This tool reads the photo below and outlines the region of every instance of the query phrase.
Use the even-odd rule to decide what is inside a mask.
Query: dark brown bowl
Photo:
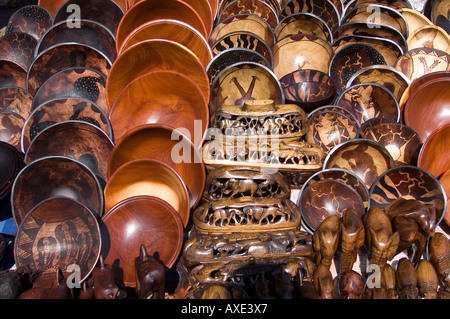
[[[361,134],[361,138],[365,138],[372,139],[385,147],[391,155],[395,162],[396,166],[407,165],[416,165],[417,163],[418,156],[422,146],[422,142],[416,132],[408,126],[397,122],[391,123],[381,123],[372,127],[363,134]]]
[[[64,2],[64,3],[55,14],[54,20],[54,24],[67,20],[73,20],[73,9],[69,10],[75,5],[79,6],[82,19],[95,21],[103,25],[110,30],[115,37],[118,26],[124,14],[124,11],[116,1],[106,0],[98,0],[94,1],[86,0],[70,0]]]
[[[344,142],[332,149],[325,158],[323,167],[324,169],[335,168],[341,168],[346,169],[352,172],[362,179],[369,189],[380,175],[396,165],[392,157],[384,146],[372,140],[359,138]]]
[[[38,41],[32,36],[26,33],[12,33],[7,35],[3,35],[0,39],[0,47],[2,48],[0,52],[0,60],[6,60],[15,63],[20,66],[23,70],[28,71],[28,70],[34,59],[34,52]]]
[[[379,117],[388,118],[398,122],[400,118],[400,109],[397,100],[391,91],[384,86],[374,83],[363,83],[361,84],[356,84],[344,90],[336,99],[334,103],[335,104],[344,108],[351,112],[357,120],[359,127],[366,121],[372,118]]]
[[[41,158],[51,156],[60,156],[69,157],[82,163],[88,167],[97,177],[103,186],[106,181],[107,177],[107,162],[114,146],[113,143],[106,133],[96,126],[87,122],[79,121],[66,121],[55,124],[45,129],[36,136],[31,142],[25,155],[25,163],[29,164],[34,161]]]
[[[444,189],[440,183],[433,175],[422,169],[415,166],[407,165],[409,166],[398,166],[390,169],[380,175],[369,191],[370,197],[370,207],[378,207],[383,209],[395,200],[400,197],[407,199],[414,199],[426,204],[434,205],[436,212],[436,227],[443,220],[447,205],[447,197]]]
[[[43,7],[49,11],[52,15],[52,16],[56,16],[55,15],[59,9],[65,2],[67,0],[38,0],[38,5]]]
[[[73,274],[69,266],[75,264],[80,267],[79,277],[81,283],[86,280],[96,265],[100,254],[101,246],[100,229],[96,217],[90,209],[82,204],[70,198],[62,197],[53,197],[44,200],[33,207],[25,217],[18,229],[14,249],[15,261],[18,267],[25,267],[32,273],[40,273],[39,281],[44,277],[55,281],[57,268],[61,271],[62,276],[66,279]]]
[[[111,124],[107,116],[99,106],[87,100],[68,98],[64,98],[62,99],[56,99],[48,101],[36,107],[26,120],[23,126],[22,133],[21,150],[25,153],[27,152],[30,142],[44,129],[56,123],[74,120],[87,122],[96,126],[106,133],[112,141],[115,141]]]
[[[358,127],[357,121],[353,114],[344,108],[341,107],[336,105],[330,104],[332,105],[327,105],[319,107],[308,113],[308,116],[312,116],[318,113],[320,113],[326,111],[333,111],[341,113],[352,120]]]
[[[154,71],[146,74],[138,78],[125,87],[115,101],[109,113],[109,118],[114,130],[115,139],[118,140],[128,132],[139,126],[146,124],[163,124],[178,129],[184,129],[188,131],[191,137],[197,134],[196,130],[200,129],[201,138],[193,142],[200,149],[207,134],[209,123],[209,116],[208,101],[204,98],[200,89],[197,84],[188,77],[180,73],[171,71]]]
[[[168,269],[172,267],[178,258],[183,245],[183,223],[177,212],[166,202],[157,197],[145,196],[139,196],[126,199],[115,206],[102,217],[101,231],[102,245],[101,253],[104,258],[104,262],[113,266],[116,281],[127,286],[135,286],[136,282],[135,271],[135,258],[139,256],[141,244],[145,246],[149,255],[158,254],[160,259]]]
[[[358,193],[351,187],[337,180],[326,179],[320,180],[304,188],[299,197],[297,204],[300,209],[305,228],[313,233],[323,220],[329,216],[334,215],[342,216],[343,212],[347,209],[354,209],[359,216],[363,217],[365,210],[363,201]]]
[[[292,72],[282,77],[280,80],[283,90],[286,102],[296,104],[303,108],[304,111],[308,113],[318,107],[326,105],[332,102],[336,96],[336,89],[333,80],[325,73],[316,70],[304,69]]]
[[[287,36],[299,34],[310,34],[315,35],[331,43],[333,42],[333,37],[331,29],[328,25],[323,19],[318,16],[311,13],[305,12],[298,12],[290,15],[281,20],[274,31],[275,37],[277,41],[279,41]]]
[[[250,13],[258,16],[264,19],[270,26],[274,30],[278,24],[278,14],[273,7],[269,3],[265,1],[255,0],[235,0],[226,5],[220,13],[218,17],[218,21],[222,21],[231,16],[243,13]]]
[[[174,169],[181,177],[189,191],[191,207],[195,207],[199,202],[203,193],[206,176],[206,170],[200,153],[191,140],[180,132],[170,127],[156,124],[148,124],[136,128],[125,135],[115,146],[108,162],[108,176],[112,176],[116,170],[127,162],[138,159],[154,159],[165,163]],[[183,157],[177,156],[183,152]]]
[[[0,201],[10,196],[10,192],[13,183],[15,179],[18,174],[23,168],[25,164],[23,160],[23,154],[19,152],[11,145],[5,142],[0,142],[0,164],[2,168],[0,171]],[[2,211],[2,218],[4,214]]]
[[[9,87],[18,87],[27,90],[27,84],[26,86],[27,76],[27,71],[23,69],[20,65],[10,61],[0,59],[0,88]]]
[[[419,154],[417,166],[425,170],[438,178],[444,173],[450,169],[450,123],[438,128],[425,140]]]
[[[22,130],[25,123],[25,119],[20,115],[14,112],[8,111],[0,111],[0,141],[2,141],[12,145],[20,151],[21,147]]]
[[[41,6],[37,5],[27,5],[20,8],[11,15],[9,19],[5,30],[5,34],[9,34],[19,32],[26,33],[32,36],[38,41],[44,33],[52,26],[53,22],[53,18],[51,14],[48,10]]]
[[[361,124],[360,128],[359,128],[357,137],[359,138],[364,135],[366,135],[368,131],[370,131],[371,128],[381,123],[399,123],[391,119],[382,117],[376,117],[368,120]]]
[[[6,112],[4,111],[12,112],[16,113],[25,119],[30,115],[32,108],[32,103],[33,97],[29,92],[24,89],[20,87],[10,86],[12,87],[8,87],[0,88],[0,112]]]
[[[55,156],[41,158],[27,165],[20,171],[15,180],[11,192],[11,204],[13,216],[17,225],[20,225],[30,210],[39,203],[46,199],[57,196],[61,196],[70,198],[81,203],[91,210],[97,218],[103,216],[104,204],[103,191],[98,180],[88,167],[78,161],[72,159],[67,157]]]
[[[108,109],[106,101],[106,77],[97,70],[83,67],[73,67],[71,68],[67,68],[52,75],[46,80],[42,84],[33,96],[33,109],[40,105],[45,103],[51,100],[69,98],[86,100],[96,104],[106,113]]]
[[[443,187],[447,196],[447,204],[450,198],[450,170],[448,170],[440,176],[439,181]],[[447,225],[450,226],[450,208],[448,204],[447,205],[447,209],[444,215],[444,220]]]
[[[41,85],[54,74],[65,69],[73,67],[84,67],[93,69],[99,71],[103,76],[108,77],[112,63],[106,55],[95,48],[80,44],[58,44],[40,53],[34,60],[28,71],[27,78],[27,88],[30,94],[34,95]]]

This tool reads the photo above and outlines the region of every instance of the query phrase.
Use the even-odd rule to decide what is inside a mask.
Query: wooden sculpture
[[[418,262],[416,266],[417,284],[419,291],[419,296],[425,299],[437,299],[438,295],[438,285],[439,283],[438,276],[432,264],[427,259],[423,259]]]
[[[71,291],[67,285],[61,272],[60,268],[56,268],[56,279],[54,284],[53,287],[51,287],[47,296],[47,299],[71,299],[72,297]]]
[[[434,236],[429,239],[429,246],[430,260],[434,267],[438,275],[439,280],[445,287],[450,292],[450,246],[448,238],[444,234],[440,233],[436,233]]]
[[[136,291],[140,299],[164,299],[165,295],[165,275],[166,271],[165,266],[157,256],[148,255],[145,245],[140,245],[140,255],[135,258],[136,287]]]
[[[398,295],[396,283],[396,273],[394,269],[390,264],[386,264],[384,268],[382,270],[382,277],[385,284],[387,295],[387,299],[398,299]]]
[[[344,211],[342,218],[341,237],[340,271],[341,274],[351,269],[356,260],[359,249],[364,245],[365,235],[365,231],[363,222],[361,217],[352,209],[348,209]]]
[[[341,226],[340,219],[338,215],[331,215],[323,220],[315,231],[313,237],[313,247],[316,254],[316,265],[322,264],[326,266],[329,270],[336,252],[339,246],[341,233]]]
[[[364,285],[365,283],[363,277],[357,272],[353,270],[350,270],[344,273],[343,273],[339,280],[339,299],[364,299]]]
[[[334,299],[336,296],[335,288],[335,284],[333,280],[333,277],[329,268],[323,264],[319,264],[315,270],[313,276],[313,284],[316,296],[320,299]]]
[[[396,275],[397,289],[399,293],[399,299],[418,299],[417,276],[414,266],[408,258],[401,258],[398,262],[396,271]]]
[[[115,280],[114,273],[113,269],[111,265],[105,265],[102,254],[99,258],[99,264],[93,270],[92,274],[94,282],[94,295],[96,299],[114,299],[118,296],[119,292],[119,287],[116,285]]]

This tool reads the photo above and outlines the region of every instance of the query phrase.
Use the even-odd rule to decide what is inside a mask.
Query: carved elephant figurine
[[[145,245],[140,245],[140,255],[135,258],[136,289],[139,299],[165,299],[165,278],[166,268],[162,261],[158,257],[156,253],[155,256],[148,255]]]
[[[316,294],[319,299],[335,299],[336,295],[335,287],[335,283],[333,277],[329,268],[323,264],[319,264],[315,270],[313,276],[313,283],[314,289]]]
[[[365,243],[368,251],[369,263],[379,265],[382,269],[386,264],[386,262],[394,257],[397,251],[400,239],[398,232],[394,232],[389,218],[385,211],[378,207],[374,206],[369,209],[366,215],[364,222],[365,232]]]
[[[427,259],[422,259],[417,263],[416,267],[417,281],[417,285],[419,290],[419,294],[422,298],[427,299],[438,299],[438,287],[439,283],[438,276],[432,264]]]
[[[365,236],[365,232],[364,225],[362,219],[355,210],[351,209],[346,209],[343,213],[342,219],[341,236],[341,244],[340,267],[339,273],[341,274],[351,269],[356,261],[357,257],[358,250],[364,245]]]
[[[397,289],[399,293],[399,299],[418,299],[417,276],[414,266],[408,258],[401,258],[398,262],[396,271],[396,275]]]
[[[442,282],[446,289],[450,291],[450,245],[449,241],[445,235],[441,233],[435,233],[435,235],[429,239],[429,246],[430,260],[434,267],[438,275],[439,280]]]
[[[72,299],[72,293],[62,275],[60,268],[56,268],[56,279],[54,285],[50,289],[48,294],[46,298],[49,299]]]
[[[330,268],[335,254],[339,246],[340,239],[341,233],[341,226],[340,219],[338,215],[331,215],[324,219],[316,229],[313,236],[313,248],[316,253],[316,265],[321,263]]]
[[[357,272],[353,270],[350,270],[342,274],[342,275],[339,279],[339,299],[364,299],[364,285],[365,283],[363,277]]]
[[[116,285],[115,280],[114,273],[113,269],[111,265],[105,265],[102,255],[100,255],[99,260],[99,265],[94,268],[92,274],[93,279],[94,283],[94,295],[96,299],[114,299],[118,296],[119,292],[119,287]]]
[[[386,264],[382,271],[382,277],[386,287],[387,297],[387,299],[398,299],[398,296],[396,282],[396,275],[395,270],[390,264]]]

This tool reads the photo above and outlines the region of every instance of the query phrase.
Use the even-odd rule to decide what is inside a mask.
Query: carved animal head
[[[101,254],[99,260],[99,265],[94,269],[92,273],[94,282],[94,295],[96,299],[115,299],[119,293],[119,287],[115,284],[115,280],[113,270],[111,265],[105,265]]]
[[[320,257],[320,261],[329,267],[330,266],[335,253],[339,245],[340,238],[341,232],[341,225],[339,216],[335,215],[331,215],[322,221],[320,225],[316,228],[313,239],[314,239],[314,250],[319,253]]]
[[[401,258],[398,263],[396,271],[396,276],[397,288],[399,292],[399,299],[418,299],[417,276],[414,266],[408,258]]]
[[[331,273],[328,267],[322,264],[319,264],[316,269],[313,276],[313,283],[316,294],[318,295],[320,299],[335,299],[335,288],[333,278]]]
[[[352,268],[353,265],[356,260],[358,250],[361,248],[364,243],[365,237],[365,232],[364,225],[361,218],[354,209],[346,209],[343,213],[342,221],[341,236],[341,271],[344,272]]]
[[[360,274],[353,270],[349,270],[342,275],[339,281],[339,293],[340,299],[362,299],[364,294],[364,279]]]

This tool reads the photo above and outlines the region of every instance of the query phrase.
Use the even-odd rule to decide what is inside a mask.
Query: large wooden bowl
[[[331,30],[327,23],[323,19],[318,16],[311,13],[305,12],[298,12],[290,15],[281,20],[274,31],[275,37],[277,41],[279,41],[287,36],[299,34],[312,34],[317,36],[331,43],[333,42],[333,35]]]
[[[30,144],[25,155],[25,163],[29,164],[34,161],[41,158],[51,156],[62,156],[69,157],[82,163],[88,167],[97,177],[100,183],[104,185],[107,178],[107,162],[114,146],[114,144],[107,134],[95,125],[82,121],[73,120],[57,123],[45,129],[36,136]]]
[[[139,127],[126,134],[121,140],[116,143],[108,162],[108,176],[112,176],[116,170],[127,162],[138,159],[154,159],[165,163],[174,169],[181,177],[189,191],[191,207],[196,206],[199,202],[203,193],[206,176],[206,170],[200,152],[190,139],[178,131],[170,127],[157,124],[148,124]]]
[[[419,154],[417,166],[427,171],[437,178],[438,178],[447,171],[450,170],[450,123],[438,128],[425,140]]]
[[[25,70],[17,64],[11,61],[0,59],[0,87],[18,87],[27,90],[27,84],[26,86],[27,76],[27,70]]]
[[[54,156],[39,159],[27,165],[20,171],[15,180],[11,192],[11,204],[13,216],[17,225],[20,225],[30,210],[39,203],[46,199],[57,196],[61,196],[70,198],[81,203],[91,210],[97,218],[103,216],[104,204],[103,191],[98,180],[88,167],[81,163],[68,157]]]
[[[107,98],[109,107],[111,108],[122,89],[140,76],[155,70],[168,70],[177,71],[191,78],[201,89],[207,101],[210,96],[210,88],[207,74],[204,67],[196,55],[191,51],[182,45],[172,41],[157,39],[152,39],[135,44],[122,53],[116,60],[110,71],[107,81]],[[143,3],[150,2],[145,0]]]
[[[36,47],[38,42],[32,35],[25,33],[12,33],[7,35],[3,35],[0,39],[0,47],[2,48],[0,52],[0,60],[5,60],[10,61],[20,66],[23,70],[28,71],[28,70],[34,59],[34,51]]]
[[[258,16],[265,20],[270,26],[274,30],[278,24],[278,14],[271,4],[265,1],[255,0],[235,0],[228,3],[221,11],[217,19],[218,21],[222,21],[231,16],[238,15],[236,14],[250,13]]]
[[[159,19],[157,20],[153,20],[143,24],[131,32],[124,41],[118,54],[120,54],[128,48],[139,42],[151,39],[164,39],[176,42],[191,50],[199,59],[205,68],[213,57],[212,51],[207,41],[201,33],[193,27],[184,22],[172,19]]]
[[[398,10],[402,15],[407,22],[408,26],[409,34],[413,34],[416,30],[423,26],[428,25],[432,25],[433,23],[421,12],[417,10],[409,8],[401,8],[403,9],[398,9]]]
[[[41,6],[37,5],[27,5],[20,8],[11,15],[9,19],[5,30],[5,34],[15,33],[19,32],[26,33],[32,36],[38,41],[44,33],[52,26],[53,22],[53,18],[51,14],[48,10]]]
[[[16,113],[25,119],[30,115],[32,108],[32,103],[33,97],[29,92],[22,88],[14,86],[0,88],[0,112],[6,112],[4,111],[12,112]]]
[[[128,162],[118,168],[108,180],[104,190],[105,202],[105,211],[109,211],[113,206],[126,199],[131,197],[144,195],[157,197],[163,200],[172,206],[179,214],[183,222],[184,228],[188,224],[190,213],[190,201],[188,191],[182,179],[175,170],[163,162],[151,159],[141,159]]]
[[[135,286],[136,282],[135,271],[135,258],[139,256],[141,244],[145,246],[149,255],[157,254],[168,269],[173,266],[178,258],[183,245],[183,223],[179,215],[168,203],[157,197],[145,196],[138,196],[129,198],[117,204],[102,217],[102,223],[100,227],[102,243],[101,253],[104,258],[104,262],[113,266],[116,281],[127,286]]]
[[[196,141],[196,146],[200,148],[205,138],[209,124],[209,113],[208,104],[197,84],[188,77],[180,73],[172,71],[156,71],[145,74],[133,81],[126,87],[122,91],[115,101],[109,114],[109,118],[114,130],[115,139],[118,140],[128,132],[141,125],[148,124],[163,124],[178,129],[185,129],[193,136],[197,134],[196,130],[200,129],[201,139]]]
[[[411,96],[406,103],[404,111],[404,119],[405,123],[416,131],[423,142],[437,129],[441,126],[450,123],[450,91],[448,90],[450,82],[450,78],[445,77],[431,80],[420,86]]]
[[[10,144],[20,151],[21,149],[22,130],[24,126],[26,120],[22,116],[17,113],[9,111],[0,111],[0,141]]]
[[[19,172],[22,170],[25,165],[23,158],[23,154],[19,152],[11,145],[5,142],[0,142],[0,164],[2,168],[0,172],[0,201],[10,196],[10,191],[12,187],[14,181]],[[4,213],[1,214],[3,217]],[[10,213],[6,215],[10,215]]]
[[[152,20],[163,19],[175,19],[187,23],[199,31],[206,39],[209,35],[209,31],[206,29],[205,25],[200,16],[190,5],[185,2],[173,0],[162,1],[156,0],[145,0],[137,3],[128,10],[120,21],[116,35],[116,49],[118,53],[122,45],[127,36],[137,28],[143,24]]]

